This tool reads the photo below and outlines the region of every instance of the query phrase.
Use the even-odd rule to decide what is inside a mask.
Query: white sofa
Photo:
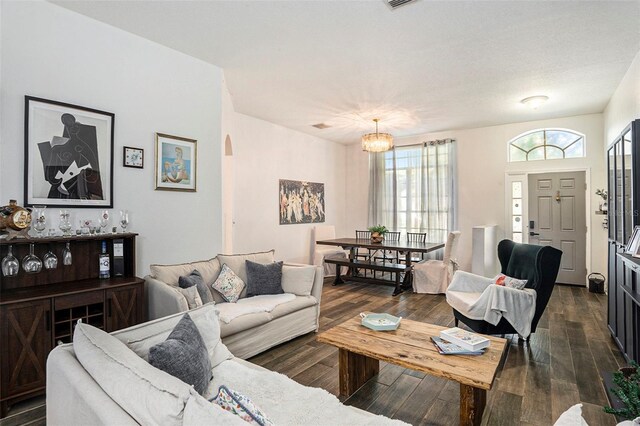
[[[221,334],[223,342],[236,357],[246,359],[277,345],[304,334],[318,330],[321,297],[324,277],[322,267],[309,265],[293,264],[283,264],[283,278],[300,276],[309,281],[309,275],[296,273],[312,270],[311,275],[312,285],[310,294],[299,293],[293,300],[279,305],[267,312],[250,313],[249,308],[246,314],[235,317],[228,323],[221,319]],[[254,262],[266,264],[274,261],[274,250],[248,254],[220,255],[208,260],[172,265],[151,265],[149,276],[145,277],[145,289],[147,297],[150,320],[189,310],[187,302],[178,287],[178,278],[197,269],[201,274],[205,283],[210,286],[214,282],[225,262],[246,284],[245,260],[249,260]],[[219,294],[211,290],[222,318],[232,310],[236,316],[239,306],[225,302]],[[254,305],[262,296],[251,298]],[[246,288],[241,295],[241,299],[246,298]]]
[[[208,304],[188,312],[204,340],[212,367],[213,377],[202,397],[192,387],[146,362],[150,347],[165,340],[183,314],[177,314],[108,334],[84,324],[76,327],[73,343],[56,347],[50,354],[47,361],[47,381],[46,404],[48,425],[133,425],[138,424],[187,425],[219,424],[230,425],[246,425],[244,421],[209,402],[221,385],[242,393],[251,399],[275,425],[406,425],[401,422],[342,405],[336,397],[321,389],[303,386],[278,373],[272,372],[234,357],[220,340],[220,332],[215,305]]]

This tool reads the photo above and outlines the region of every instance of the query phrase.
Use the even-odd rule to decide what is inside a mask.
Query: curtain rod
[[[419,143],[404,145],[400,145],[395,147],[400,148],[418,146],[433,145],[437,145],[456,142],[456,140],[451,138],[447,138],[447,139],[436,140],[419,142]]]

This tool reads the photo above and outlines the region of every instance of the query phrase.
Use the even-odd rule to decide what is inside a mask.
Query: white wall
[[[412,144],[427,140],[450,138],[456,139],[458,144],[458,218],[459,228],[462,232],[458,254],[462,270],[471,270],[471,231],[473,226],[498,224],[501,235],[505,236],[505,194],[504,185],[506,172],[541,172],[576,169],[590,169],[590,188],[586,198],[590,203],[587,223],[591,230],[591,265],[586,266],[590,270],[606,273],[606,233],[602,226],[602,217],[592,214],[598,207],[598,199],[592,194],[596,188],[606,187],[605,165],[603,151],[603,122],[601,113],[549,120],[527,122],[473,129],[456,130],[422,135],[396,140],[397,145]],[[507,163],[507,142],[523,132],[548,127],[572,129],[585,134],[587,142],[587,157],[583,159],[553,160],[522,163]],[[356,144],[348,148],[349,176],[347,183],[347,194],[357,194],[347,199],[347,209],[350,213],[347,224],[349,230],[367,227],[368,156]]]
[[[140,233],[138,248],[138,275],[145,275],[151,263],[170,263],[212,257],[222,248],[221,185],[220,177],[221,157],[221,69],[168,48],[46,2],[0,2],[2,47],[0,73],[2,77],[0,147],[0,203],[5,204],[11,197],[23,202],[24,96],[29,95],[90,107],[115,113],[114,188],[114,219],[118,209],[128,209],[131,214],[131,230]],[[197,193],[154,191],[154,132],[161,132],[198,139]],[[124,145],[145,148],[145,169],[122,168],[122,149]],[[98,218],[99,209],[74,209],[75,218]],[[49,208],[54,226],[58,224],[56,208]]]
[[[233,129],[230,134],[233,145],[233,251],[237,253],[251,252],[276,248],[276,259],[310,264],[311,234],[314,224],[279,225],[279,179],[311,181],[325,183],[325,193],[326,225],[335,225],[338,237],[345,232],[345,167],[345,146],[238,113],[234,113],[231,124],[224,124]]]
[[[605,147],[614,140],[631,121],[640,118],[640,50],[613,95],[603,114],[604,115]]]

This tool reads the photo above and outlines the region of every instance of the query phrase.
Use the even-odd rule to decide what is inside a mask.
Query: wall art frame
[[[288,180],[281,179],[279,182],[279,191],[278,196],[280,225],[312,223],[321,223],[325,222],[325,198],[324,183]]]
[[[63,102],[29,96],[25,96],[25,123],[24,192],[25,206],[42,205],[68,208],[72,207],[85,208],[113,208],[113,171],[115,114],[108,112]]]
[[[196,192],[197,186],[197,140],[188,138],[180,137],[162,133],[156,133],[155,162],[155,190],[179,191]]]

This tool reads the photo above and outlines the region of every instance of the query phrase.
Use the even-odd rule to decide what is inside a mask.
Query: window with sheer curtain
[[[449,232],[456,229],[456,166],[455,141],[449,140],[428,142],[423,144],[395,148],[387,152],[370,154],[369,225],[381,224],[392,230],[405,232],[426,232],[428,240],[432,242],[445,242]]]

